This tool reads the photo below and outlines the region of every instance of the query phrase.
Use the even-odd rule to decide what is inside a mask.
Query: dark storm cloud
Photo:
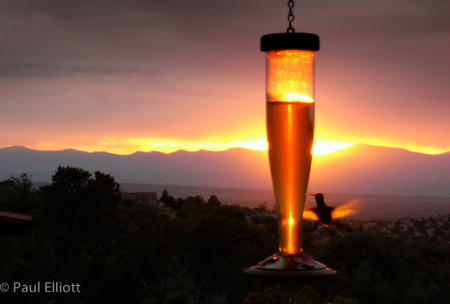
[[[287,26],[287,4],[278,0],[178,0],[170,1],[152,0],[86,0],[76,1],[62,0],[16,1],[0,1],[0,15],[11,21],[8,27],[0,30],[0,41],[4,47],[0,51],[0,61],[6,62],[29,61],[50,61],[65,60],[69,57],[83,61],[138,60],[148,60],[153,54],[155,61],[165,58],[161,53],[178,53],[194,51],[196,45],[221,46],[227,50],[241,48],[244,53],[257,50],[260,35],[270,32],[283,32]],[[418,35],[425,32],[441,34],[450,32],[450,1],[414,1],[390,1],[323,0],[306,3],[297,1],[294,11],[296,18],[294,25],[298,31],[314,31],[331,43],[344,41],[338,51],[344,46],[350,47],[369,41],[368,47],[377,52],[380,46],[379,38],[388,46],[407,47],[405,40],[418,39]],[[33,49],[22,47],[23,41],[30,41]]]
[[[220,39],[223,33],[239,30],[243,32],[267,27],[283,32],[286,24],[287,8],[286,4],[280,6],[280,1],[271,0],[176,0],[172,1],[150,0],[84,0],[76,1],[68,0],[8,1],[2,0],[0,6],[4,14],[13,14],[18,17],[22,16],[40,15],[53,19],[55,25],[66,27],[79,26],[78,30],[83,30],[83,26],[90,26],[93,33],[100,31],[126,30],[130,29],[141,31],[156,28],[176,34],[184,34],[191,38],[200,37],[205,38],[206,33],[210,40]],[[401,1],[363,1],[349,0],[345,1],[321,0],[308,3],[298,2],[294,8],[295,24],[304,26],[305,21],[316,20],[322,24],[334,24],[335,29],[341,29],[380,35],[394,35],[399,32],[410,33],[420,30],[437,32],[448,31],[450,26],[450,1],[444,0],[418,1],[413,0]],[[278,28],[278,24],[283,24],[283,28]]]
[[[398,41],[411,39],[415,39],[417,46],[423,42],[418,39],[420,35],[445,34],[450,34],[450,1],[417,1],[409,0],[407,1],[339,1],[339,3],[346,3],[349,5],[340,7],[337,5],[332,9],[327,6],[326,8],[314,7],[314,15],[319,16],[315,26],[326,34],[333,34],[334,38],[346,41],[352,40],[356,43],[361,40],[380,39],[390,41]],[[328,1],[320,1],[320,3],[324,3]]]
[[[230,58],[235,62],[245,60],[249,66],[256,66],[255,54],[258,50],[259,38],[262,34],[285,31],[287,27],[287,2],[278,0],[174,0],[170,1],[148,0],[0,0],[0,62],[11,65],[22,62],[49,62],[57,66],[93,66],[93,70],[100,66],[116,65],[139,68],[145,67],[162,70],[179,67],[184,58],[185,69],[194,68],[203,58]],[[382,0],[378,1],[344,0],[319,0],[307,2],[296,1],[294,27],[299,31],[311,31],[320,35],[323,45],[321,53],[325,61],[337,58],[377,63],[381,61],[410,64],[421,61],[424,53],[436,48],[435,54],[424,61],[434,64],[440,61],[448,62],[448,56],[443,56],[444,50],[449,51],[447,42],[450,38],[450,0]]]
[[[178,57],[183,52],[197,54],[197,48],[204,44],[211,46],[216,46],[225,41],[225,49],[247,42],[249,38],[248,31],[256,29],[264,15],[258,13],[263,9],[267,9],[270,1],[253,0],[249,1],[230,0],[226,1],[119,1],[115,0],[105,1],[96,0],[84,1],[57,1],[42,0],[38,1],[0,1],[0,8],[0,62],[12,64],[19,62],[52,62],[56,65],[102,65],[115,64],[119,61],[122,66],[169,66],[168,58]],[[252,42],[257,50],[258,35],[254,35]]]
[[[81,74],[100,75],[134,74],[157,77],[159,73],[155,71],[151,71],[134,67],[108,66],[92,66],[70,65],[58,65],[47,62],[26,62],[22,63],[0,63],[0,77],[37,77],[50,78],[68,76],[73,76]]]
[[[4,11],[20,16],[40,14],[69,23],[91,23],[101,27],[103,22],[109,22],[111,26],[115,21],[127,18],[129,22],[120,26],[137,28],[148,26],[172,27],[183,31],[195,29],[201,31],[208,31],[219,28],[224,29],[224,20],[238,20],[243,16],[254,16],[263,9],[267,9],[271,1],[265,0],[230,0],[226,1],[218,0],[196,0],[186,1],[182,0],[168,1],[155,0],[151,1],[147,0],[82,0],[78,1],[66,0],[58,1],[46,0],[30,1],[0,1],[0,7]],[[227,25],[233,25],[233,21]]]

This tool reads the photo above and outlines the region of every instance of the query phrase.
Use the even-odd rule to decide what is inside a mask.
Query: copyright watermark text
[[[48,293],[80,293],[80,284],[78,283],[65,284],[61,282],[56,281],[52,281],[42,282],[38,281],[37,283],[33,284],[23,284],[19,282],[8,283],[6,282],[0,283],[0,292],[4,292],[25,293],[41,293],[39,292]]]

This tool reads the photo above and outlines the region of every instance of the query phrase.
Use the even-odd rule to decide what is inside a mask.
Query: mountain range
[[[103,152],[84,152],[75,150],[39,151],[17,146],[0,149],[0,180],[26,173],[31,176],[33,182],[51,182],[51,178],[59,166],[69,166],[78,167],[91,172],[98,171],[110,174],[120,183],[168,185],[180,185],[185,186],[268,190],[272,189],[267,152],[237,148],[217,152],[201,150],[195,152],[179,151],[168,154],[157,152],[138,152],[128,155],[119,155]],[[332,153],[314,157],[308,191],[313,192],[416,196],[437,196],[450,197],[450,152],[437,155],[431,155],[411,152],[403,149],[358,144]]]

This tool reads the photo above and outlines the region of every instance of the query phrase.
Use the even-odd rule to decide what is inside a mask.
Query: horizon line
[[[140,150],[136,150],[130,153],[116,153],[104,150],[90,150],[75,148],[49,149],[40,149],[32,148],[22,145],[14,145],[8,146],[0,147],[0,150],[5,149],[17,148],[21,148],[34,151],[45,152],[58,152],[71,150],[79,152],[88,153],[106,153],[116,155],[127,156],[132,155],[136,153],[149,153],[153,152],[165,154],[167,155],[178,152],[193,152],[193,153],[202,151],[215,152],[222,152],[227,151],[233,149],[241,149],[255,151],[267,151],[267,148],[265,149],[252,148],[240,146],[233,146],[221,149],[209,149],[205,148],[197,149],[179,149],[168,152],[166,152],[159,150],[152,150],[146,151]],[[327,156],[339,151],[345,150],[349,148],[357,145],[361,146],[361,145],[377,147],[405,150],[412,153],[416,153],[428,155],[439,155],[449,153],[450,151],[440,150],[436,150],[424,149],[430,152],[424,152],[417,149],[410,149],[402,147],[381,145],[363,143],[359,143],[355,143],[343,145],[341,148],[337,148],[330,151],[319,153],[313,153],[313,157]]]

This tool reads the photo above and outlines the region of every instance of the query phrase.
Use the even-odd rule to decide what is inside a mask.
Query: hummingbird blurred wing
[[[318,217],[314,211],[310,209],[304,209],[303,214],[303,219],[306,220],[312,220],[317,221],[318,219]]]
[[[360,199],[354,199],[342,205],[335,207],[332,213],[332,218],[334,219],[348,216],[357,214],[361,212],[363,208],[363,205]]]

